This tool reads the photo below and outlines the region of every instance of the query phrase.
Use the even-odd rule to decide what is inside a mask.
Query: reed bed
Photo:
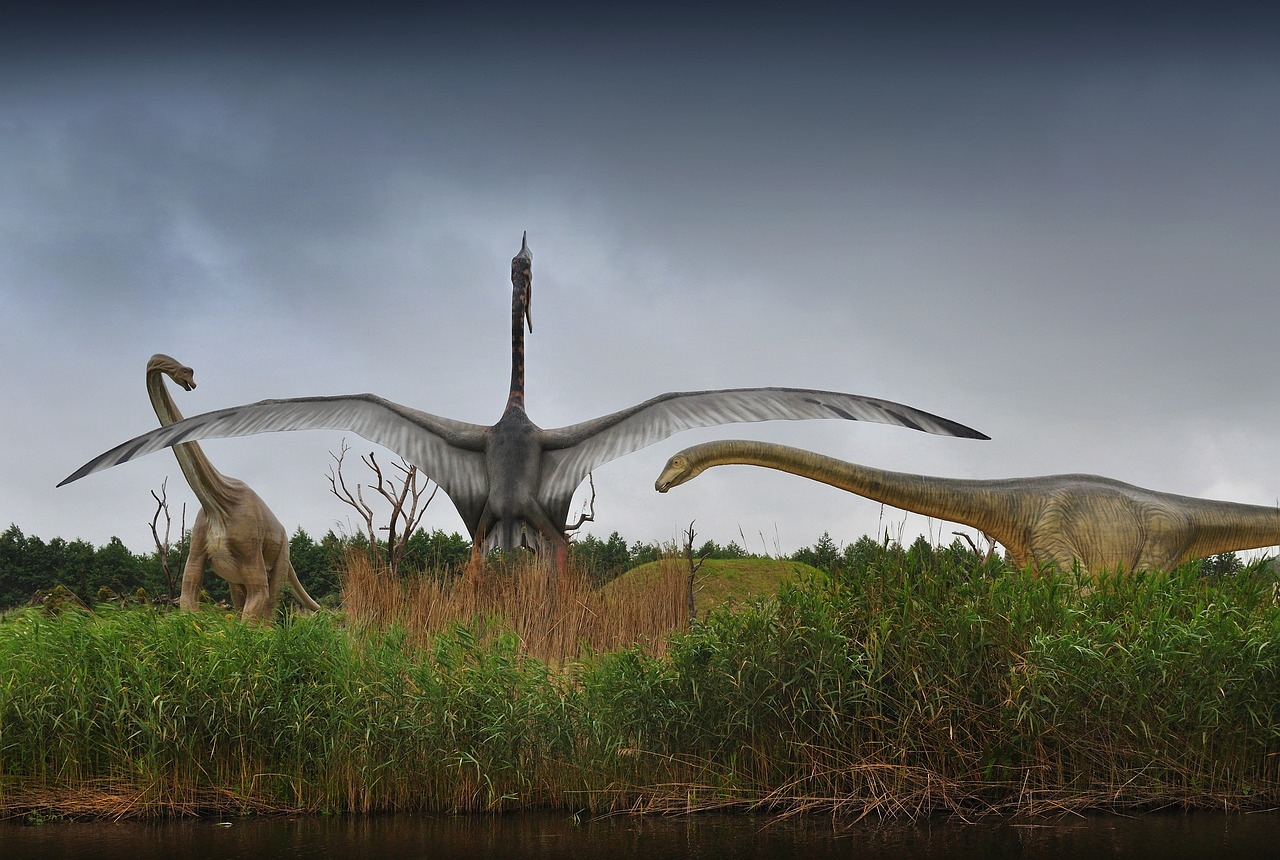
[[[948,557],[924,566],[888,546],[842,577],[810,577],[748,607],[712,613],[655,649],[647,631],[632,645],[589,645],[581,594],[547,611],[566,586],[525,571],[498,571],[497,582],[460,584],[442,596],[422,582],[350,581],[345,613],[290,618],[265,629],[218,614],[104,607],[52,616],[29,610],[0,624],[0,811],[22,813],[129,816],[268,811],[489,811],[540,808],[671,813],[717,809],[907,817],[943,812],[966,816],[1165,806],[1259,809],[1280,805],[1280,621],[1276,573],[1264,564],[1218,580],[1203,579],[1195,567],[1141,576],[1033,576],[972,557]]]
[[[677,559],[663,559],[654,575],[637,584],[617,583],[603,589],[592,589],[586,572],[572,565],[562,574],[555,574],[546,562],[522,554],[494,560],[472,560],[456,578],[428,570],[395,577],[366,554],[356,551],[348,553],[342,577],[342,606],[349,624],[360,630],[402,630],[415,646],[426,647],[435,635],[462,625],[474,625],[483,638],[513,632],[523,653],[558,665],[585,652],[597,653],[637,645],[652,655],[664,653],[668,634],[688,624],[688,575]]]

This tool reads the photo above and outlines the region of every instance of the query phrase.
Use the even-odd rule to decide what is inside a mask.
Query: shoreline
[[[0,817],[58,816],[112,819],[257,814],[505,813],[525,810],[670,815],[713,811],[907,820],[939,814],[970,818],[1169,808],[1251,811],[1280,808],[1280,580],[1262,564],[1215,580],[1194,569],[1130,576],[1036,575],[943,547],[929,559],[888,545],[842,576],[810,575],[744,607],[713,612],[652,648],[620,646],[551,663],[526,651],[540,633],[493,617],[413,632],[394,614],[371,626],[352,614],[288,618],[271,627],[244,624],[222,614],[130,609],[45,614],[35,609],[0,621]],[[397,588],[387,597],[405,612],[406,590]]]

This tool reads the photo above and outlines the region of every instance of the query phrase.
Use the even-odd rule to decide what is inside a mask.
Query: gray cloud
[[[171,495],[185,492],[171,457],[159,454],[55,491],[52,486],[86,459],[154,424],[140,379],[147,355],[166,350],[195,367],[200,388],[177,399],[187,414],[268,397],[372,391],[433,413],[485,423],[498,419],[508,375],[508,261],[525,229],[535,253],[534,334],[529,337],[529,410],[544,427],[573,423],[669,390],[793,384],[896,399],[979,427],[994,439],[980,444],[833,422],[732,427],[684,434],[599,470],[596,533],[665,541],[695,517],[701,535],[797,548],[826,530],[844,541],[901,521],[909,535],[932,528],[862,500],[761,470],[721,469],[663,497],[650,488],[665,457],[696,440],[742,436],[786,442],[893,469],[983,477],[1088,470],[1164,490],[1270,504],[1280,491],[1269,435],[1280,408],[1266,350],[1278,311],[1277,170],[1276,65],[1248,32],[1178,30],[1113,43],[1084,31],[1026,41],[997,27],[967,29],[953,39],[885,18],[860,36],[795,25],[675,33],[600,19],[569,33],[416,26],[422,49],[405,33],[380,44],[377,26],[313,28],[272,49],[259,38],[178,35],[129,53],[18,54],[0,105],[1,393],[18,419],[6,427],[0,517],[41,536],[120,537],[145,549],[151,488],[171,474]],[[257,486],[285,521],[320,534],[345,514],[322,477],[342,434],[291,434],[207,443],[218,467]],[[447,505],[437,502],[436,525],[461,528]]]

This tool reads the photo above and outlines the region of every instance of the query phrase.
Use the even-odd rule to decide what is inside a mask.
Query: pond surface
[[[613,817],[591,820],[560,814],[454,817],[417,816],[214,819],[157,823],[60,823],[41,826],[0,825],[0,858],[35,860],[66,858],[141,860],[203,860],[388,857],[401,858],[514,858],[605,857],[609,860],[673,860],[677,858],[855,858],[873,860],[892,858],[1095,858],[1223,858],[1276,856],[1280,849],[1280,814],[1160,814],[1127,817],[1111,815],[967,824],[953,820],[906,823],[835,823],[825,818],[782,820],[751,816],[706,815],[674,818]]]

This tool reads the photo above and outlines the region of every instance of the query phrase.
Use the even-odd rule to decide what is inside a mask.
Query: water
[[[829,818],[776,820],[749,816],[706,815],[693,817],[579,819],[550,813],[502,816],[444,817],[422,816],[213,819],[157,823],[61,823],[35,827],[0,823],[0,859],[204,860],[385,857],[404,858],[590,858],[664,860],[671,858],[778,858],[886,860],[901,858],[1032,858],[1036,859],[1118,857],[1125,860],[1280,856],[1280,814],[1152,814],[1134,817],[1107,815],[1010,822],[833,823]]]

